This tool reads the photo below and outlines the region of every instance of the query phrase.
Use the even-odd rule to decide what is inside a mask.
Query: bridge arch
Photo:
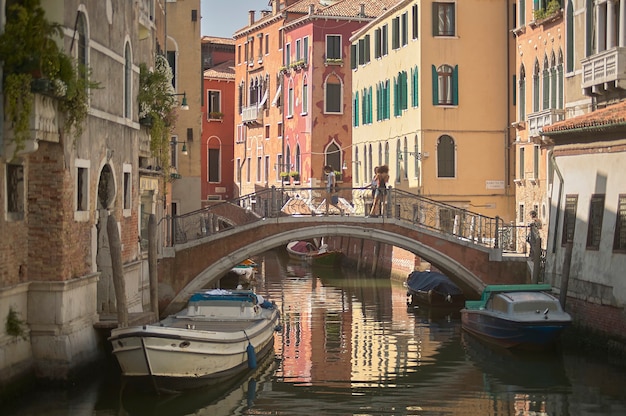
[[[404,249],[413,253],[428,261],[449,275],[456,277],[457,282],[465,289],[480,293],[484,286],[483,281],[470,270],[458,261],[433,247],[409,235],[404,235],[394,231],[366,226],[362,223],[348,224],[335,222],[322,224],[301,224],[296,228],[277,232],[262,236],[260,232],[256,234],[259,238],[232,251],[227,255],[214,262],[190,279],[182,289],[174,297],[164,311],[165,314],[173,313],[182,308],[191,294],[223,275],[233,267],[245,259],[268,250],[285,245],[290,241],[323,237],[347,237],[375,241]],[[194,245],[211,243],[208,241],[196,241]],[[351,218],[344,217],[341,222],[349,222]],[[257,223],[256,225],[250,228],[258,228]],[[251,229],[247,232],[255,232]],[[275,221],[266,221],[272,223]]]

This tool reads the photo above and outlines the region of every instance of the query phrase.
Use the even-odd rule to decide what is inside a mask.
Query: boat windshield
[[[558,308],[555,302],[547,301],[533,301],[531,302],[525,302],[517,303],[513,305],[513,310],[515,313],[538,312],[536,311],[544,312],[546,309],[550,312],[557,312]]]

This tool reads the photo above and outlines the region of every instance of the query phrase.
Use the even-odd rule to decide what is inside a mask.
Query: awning
[[[281,95],[282,89],[282,84],[279,84],[276,94],[273,100],[271,105],[274,106],[276,106]]]
[[[259,104],[260,107],[264,105],[267,100],[268,96],[268,89],[266,89],[262,99]]]

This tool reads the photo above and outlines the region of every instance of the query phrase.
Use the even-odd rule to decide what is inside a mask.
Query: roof
[[[626,100],[622,102],[594,111],[581,115],[544,127],[541,132],[544,136],[549,136],[584,131],[592,131],[605,130],[608,128],[622,127],[626,126]]]
[[[316,16],[339,17],[376,18],[400,1],[398,0],[340,0],[340,1],[316,11]],[[361,15],[361,9],[362,5],[364,13]]]
[[[235,40],[231,38],[227,38],[210,36],[202,36],[201,41],[201,43],[210,43],[215,44],[230,45],[234,46],[235,44]]]
[[[235,65],[234,60],[230,60],[214,66],[204,71],[204,78],[220,79],[235,80]]]

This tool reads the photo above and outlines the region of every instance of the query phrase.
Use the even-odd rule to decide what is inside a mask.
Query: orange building
[[[235,91],[234,50],[234,41],[229,39],[204,36],[202,40],[202,58],[204,71],[202,116],[202,137],[200,158],[201,176],[201,198],[204,205],[213,201],[226,200],[233,197],[233,162]]]

